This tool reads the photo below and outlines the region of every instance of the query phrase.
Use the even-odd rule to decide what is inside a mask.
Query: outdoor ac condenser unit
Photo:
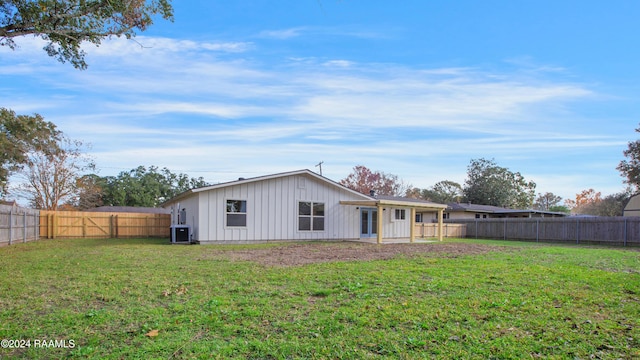
[[[191,230],[189,225],[179,224],[171,225],[171,244],[191,244]]]

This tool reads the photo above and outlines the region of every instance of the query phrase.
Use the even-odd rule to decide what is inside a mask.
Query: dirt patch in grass
[[[456,257],[466,255],[483,254],[494,251],[504,251],[509,248],[479,244],[456,243],[404,244],[385,244],[381,245],[364,243],[327,243],[285,244],[273,247],[252,249],[223,251],[224,255],[218,253],[217,259],[221,255],[234,261],[250,261],[269,266],[295,266],[318,263],[342,261],[357,261],[382,260],[394,258],[400,256],[418,256],[431,255],[443,257]]]

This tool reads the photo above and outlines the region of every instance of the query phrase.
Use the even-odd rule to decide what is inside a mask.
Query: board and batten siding
[[[357,199],[356,195],[339,187],[302,174],[293,175],[227,186],[198,193],[198,222],[193,225],[195,239],[202,242],[214,241],[267,241],[284,240],[355,239],[359,238],[359,212],[353,207],[340,205],[340,200]],[[324,231],[298,231],[298,205],[299,201],[322,202],[325,206],[325,218]],[[246,227],[238,227],[226,226],[226,200],[245,200],[247,205]]]
[[[401,239],[410,237],[411,215],[411,208],[395,207],[390,207],[392,208],[385,207],[383,211],[383,238],[388,239]],[[395,209],[401,210],[405,210],[405,220],[395,220]]]

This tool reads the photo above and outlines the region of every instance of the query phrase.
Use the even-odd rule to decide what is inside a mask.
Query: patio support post
[[[443,217],[444,209],[439,209],[438,212],[438,239],[439,241],[443,241]]]
[[[381,244],[383,240],[383,212],[384,210],[381,204],[378,203],[377,208],[377,244]]]
[[[412,244],[415,240],[415,225],[416,225],[415,221],[416,213],[416,209],[412,207],[410,213],[410,241]]]

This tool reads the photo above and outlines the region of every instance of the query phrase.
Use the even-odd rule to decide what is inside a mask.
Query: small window
[[[480,218],[480,214],[475,214],[475,218],[478,219]]]
[[[246,217],[247,213],[246,206],[246,201],[242,200],[227,200],[226,205],[226,215],[227,221],[226,225],[233,227],[246,227]]]
[[[395,209],[395,220],[405,220],[406,218],[406,209]]]
[[[325,212],[324,203],[306,202],[299,202],[299,206],[298,227],[299,231],[324,231],[324,220]]]
[[[416,213],[415,220],[416,223],[422,223],[423,221],[423,214],[421,213]]]

